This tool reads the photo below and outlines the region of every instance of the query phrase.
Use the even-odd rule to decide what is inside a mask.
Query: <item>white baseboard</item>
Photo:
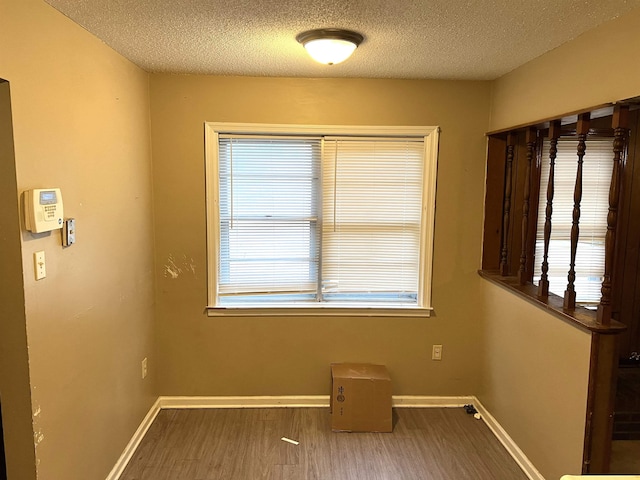
[[[284,408],[307,407],[329,407],[329,395],[315,395],[313,396],[163,396],[159,397],[160,408],[167,409],[202,408]]]
[[[481,414],[482,418],[486,424],[527,476],[532,480],[545,480],[541,473],[535,467],[514,441],[498,422],[487,410],[475,396],[472,402],[477,411]]]
[[[313,396],[163,396],[159,397],[160,408],[167,409],[202,408],[287,408],[310,407],[329,407],[329,395],[315,395]],[[472,396],[451,396],[447,397],[425,396],[392,396],[392,407],[401,408],[459,407],[477,400]]]
[[[470,396],[408,396],[392,396],[392,405],[396,408],[452,408],[461,407],[467,404],[473,403],[476,397]]]
[[[161,409],[214,408],[298,408],[302,407],[317,408],[329,407],[329,395],[314,395],[310,396],[163,396],[159,397],[144,419],[106,480],[118,480],[153,421]],[[527,476],[532,480],[546,480],[540,473],[508,434],[475,396],[450,396],[446,397],[424,396],[392,396],[392,406],[398,408],[446,408],[461,407],[468,404],[473,404],[486,424]]]
[[[118,480],[120,476],[131,459],[142,440],[161,409],[159,398],[152,406],[124,450],[122,454],[109,474],[106,478],[106,480]]]

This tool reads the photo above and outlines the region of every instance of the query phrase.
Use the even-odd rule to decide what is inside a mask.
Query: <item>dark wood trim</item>
[[[537,286],[531,284],[521,285],[517,277],[513,276],[509,277],[502,276],[499,271],[495,271],[479,270],[478,272],[481,277],[508,290],[533,304],[562,319],[584,330],[605,334],[616,334],[624,332],[627,327],[619,322],[613,320],[610,325],[602,325],[596,322],[596,312],[590,310],[580,306],[576,306],[575,310],[567,310],[563,308],[563,298],[552,293],[546,298],[538,298],[537,293]]]
[[[576,123],[578,115],[585,113],[591,113],[591,118],[598,118],[602,116],[607,116],[612,114],[614,108],[612,104],[608,103],[589,108],[581,109],[564,114],[560,119],[557,115],[543,118],[538,120],[519,124],[510,127],[487,132],[486,135],[497,135],[520,129],[526,128],[530,126],[535,126],[539,129],[543,129],[548,128],[549,123],[556,120],[560,120],[563,125],[574,123]]]
[[[613,158],[613,169],[609,195],[609,209],[607,219],[607,230],[605,240],[605,254],[604,277],[602,285],[602,294],[597,317],[599,323],[606,325],[611,321],[612,310],[611,299],[611,288],[614,260],[614,253],[616,241],[616,232],[618,212],[618,205],[620,198],[620,178],[622,157],[625,147],[628,134],[629,116],[629,110],[627,106],[617,106],[614,110],[612,125],[614,129]]]
[[[574,309],[576,304],[576,295],[574,283],[576,278],[575,263],[579,238],[579,221],[581,212],[580,207],[582,196],[583,159],[586,151],[586,139],[589,128],[590,116],[588,112],[579,116],[577,128],[578,134],[577,159],[577,169],[574,193],[574,199],[573,218],[571,232],[571,245],[570,264],[567,288],[564,294],[564,308],[569,309]]]
[[[610,128],[602,129],[598,129],[590,128],[588,133],[588,137],[591,138],[610,138],[614,136],[614,129]]]
[[[526,267],[527,263],[528,246],[529,215],[531,188],[531,183],[532,161],[533,161],[537,137],[537,131],[535,127],[531,127],[526,130],[526,135],[525,139],[526,145],[526,165],[524,185],[521,230],[522,240],[521,253],[519,262],[518,277],[521,284],[526,284],[529,279],[529,274]]]
[[[494,187],[503,184],[505,177],[506,139],[499,137],[488,137],[488,152],[486,172],[486,180],[483,247],[482,265],[484,269],[496,270],[500,269],[501,253],[501,234],[503,218],[502,212],[503,208],[503,189]]]
[[[500,269],[502,275],[508,275],[509,271],[508,259],[509,253],[509,229],[510,221],[511,199],[512,187],[513,165],[514,153],[517,137],[515,133],[509,133],[507,140],[506,159],[506,168],[504,188],[503,220],[502,233],[503,236],[501,254]]]
[[[549,131],[550,147],[549,157],[550,167],[549,175],[546,193],[546,201],[544,232],[544,247],[543,257],[541,265],[541,277],[538,288],[538,297],[548,297],[549,291],[548,271],[549,267],[548,262],[548,256],[552,224],[553,203],[555,179],[555,161],[557,153],[557,145],[560,134],[561,126],[560,121],[556,120],[551,123]]]
[[[591,352],[585,433],[582,474],[601,474],[608,473],[611,453],[611,441],[613,433],[613,420],[614,416],[618,361],[617,347],[618,336],[593,332],[591,342]]]
[[[521,225],[523,216],[525,184],[525,176],[527,165],[527,156],[526,135],[526,131],[519,131],[517,135],[516,144],[514,152],[514,159],[512,185],[512,195],[510,219],[509,246],[509,256],[508,261],[509,271],[507,275],[518,275],[522,245]]]
[[[627,332],[621,337],[618,352],[621,359],[628,359],[632,353],[640,351],[640,187],[640,164],[636,163],[640,160],[640,110],[630,112],[630,131],[627,144],[627,150],[623,159],[621,194],[616,239],[617,243],[614,256],[616,260],[612,278],[612,318],[628,326]]]

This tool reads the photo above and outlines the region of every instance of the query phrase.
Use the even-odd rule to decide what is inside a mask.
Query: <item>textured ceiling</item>
[[[319,0],[311,1],[285,0],[45,0],[51,5],[69,17],[146,71],[157,72],[263,76],[401,78],[494,79],[598,25],[640,6],[640,0]],[[365,40],[350,59],[340,65],[324,66],[312,61],[294,38],[301,30],[334,27],[356,30],[365,36]]]

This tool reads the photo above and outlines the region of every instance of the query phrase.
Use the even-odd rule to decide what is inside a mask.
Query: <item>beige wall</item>
[[[482,341],[485,352],[485,370],[479,399],[545,477],[550,480],[560,478],[563,474],[581,474],[589,369],[591,335],[536,307],[500,287],[485,281],[482,285],[482,303],[481,314],[484,319]]]
[[[151,107],[155,205],[157,302],[156,309],[160,393],[164,395],[270,395],[329,394],[329,362],[349,361],[378,362],[388,365],[394,384],[394,394],[456,395],[474,393],[478,388],[479,363],[472,360],[479,354],[477,303],[479,279],[477,275],[482,219],[484,136],[488,120],[489,82],[258,78],[151,75]],[[203,313],[206,302],[206,266],[203,129],[204,121],[320,124],[439,125],[441,129],[438,180],[433,297],[436,316],[428,319],[341,317],[253,317],[209,318]],[[444,361],[430,361],[432,343],[444,344]],[[184,272],[175,279],[163,269],[172,259]]]
[[[589,31],[575,39],[530,62],[495,81],[494,84],[490,130],[498,130],[547,118],[640,95],[640,63],[637,58],[640,47],[640,7],[625,15]]]
[[[12,104],[18,193],[30,188],[56,186],[62,189],[66,217],[76,217],[78,243],[63,250],[59,233],[32,235],[22,229],[21,244],[13,240],[10,255],[22,259],[33,420],[38,480],[92,480],[106,477],[155,399],[150,380],[141,381],[140,362],[147,355],[153,370],[153,249],[148,76],[41,0],[0,0],[0,77],[10,81]],[[41,250],[46,251],[47,277],[36,283],[33,272],[33,252]],[[17,216],[15,190],[5,205],[15,235]],[[13,474],[9,480],[20,480],[30,477]],[[15,321],[22,320],[17,307]]]
[[[30,480],[35,479],[35,453],[33,441],[31,414],[31,406],[23,283],[18,205],[9,84],[0,80],[0,204],[5,207],[0,217],[0,399],[2,406],[4,435],[6,447],[7,469],[9,477]]]

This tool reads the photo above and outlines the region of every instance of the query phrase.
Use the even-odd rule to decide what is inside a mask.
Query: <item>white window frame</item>
[[[208,303],[206,309],[208,316],[232,315],[246,316],[275,315],[279,316],[313,314],[311,315],[393,316],[429,317],[433,309],[431,296],[437,171],[439,126],[373,126],[268,124],[205,122],[205,164],[207,239],[207,287]],[[220,236],[218,159],[219,137],[221,133],[228,134],[245,134],[286,135],[412,137],[422,138],[424,142],[424,156],[421,237],[425,241],[420,256],[418,299],[417,305],[382,306],[366,305],[349,306],[330,304],[305,304],[269,306],[221,306],[216,304],[218,276],[217,261],[219,254]]]

